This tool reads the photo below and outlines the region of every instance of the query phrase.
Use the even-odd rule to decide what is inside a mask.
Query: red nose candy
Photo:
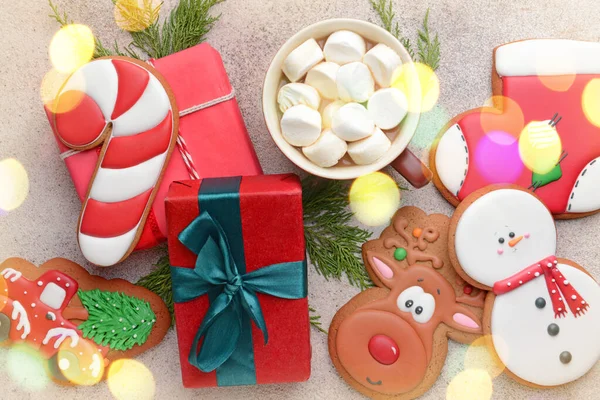
[[[371,338],[368,344],[368,348],[371,355],[376,361],[384,365],[388,365],[392,364],[398,360],[399,356],[399,348],[395,341],[389,337],[385,335],[376,335]]]

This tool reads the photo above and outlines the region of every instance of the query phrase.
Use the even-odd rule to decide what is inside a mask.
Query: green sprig
[[[141,278],[136,284],[145,288],[155,293],[164,301],[168,308],[172,318],[171,321],[172,326],[175,322],[173,300],[172,283],[171,278],[169,258],[168,255],[163,255],[155,265],[156,269],[149,274]]]
[[[371,5],[378,15],[384,28],[397,38],[405,48],[411,57],[414,58],[414,52],[412,48],[412,44],[408,38],[404,37],[401,33],[398,22],[394,21],[396,16],[391,0],[370,0]]]
[[[422,29],[418,30],[418,38],[417,42],[419,59],[423,63],[429,66],[434,71],[439,67],[440,59],[440,45],[438,36],[436,33],[434,38],[432,39],[429,29],[428,23],[429,21],[429,9],[427,9],[422,25]]]
[[[350,283],[362,289],[369,287],[372,283],[362,263],[361,254],[361,245],[370,238],[371,232],[349,224],[353,214],[347,208],[349,204],[347,185],[341,181],[329,180],[321,180],[311,177],[306,177],[302,183],[306,250],[318,273],[327,278],[341,279],[344,274]]]
[[[320,321],[321,317],[320,315],[310,315],[310,323],[314,328],[323,333],[327,334],[328,332],[324,329],[322,327],[322,322]],[[309,306],[309,310],[311,314],[316,313],[316,310],[312,307]]]

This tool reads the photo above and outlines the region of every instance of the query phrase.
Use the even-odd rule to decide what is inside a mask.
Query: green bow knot
[[[179,241],[197,256],[194,268],[171,267],[174,301],[178,303],[189,301],[207,294],[212,300],[194,339],[188,358],[189,362],[204,372],[209,372],[218,368],[231,358],[234,361],[241,356],[231,357],[237,351],[248,349],[247,343],[239,344],[247,337],[251,337],[251,323],[243,323],[247,314],[262,332],[265,346],[268,342],[268,331],[257,293],[261,293],[285,299],[299,299],[307,296],[306,260],[273,264],[241,275],[231,252],[229,241],[221,225],[208,212],[204,211],[178,235]],[[200,347],[200,341],[204,339]]]

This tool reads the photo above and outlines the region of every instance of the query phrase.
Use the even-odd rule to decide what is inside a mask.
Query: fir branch
[[[168,308],[171,315],[171,325],[175,323],[173,300],[172,283],[171,278],[169,258],[168,255],[163,255],[154,266],[158,267],[154,271],[140,279],[136,284],[145,288],[155,293],[164,301]]]
[[[396,16],[393,7],[392,0],[370,0],[371,5],[372,7],[378,15],[384,28],[400,41],[411,57],[414,59],[414,52],[412,48],[412,44],[408,38],[402,36],[398,22],[394,20]]]
[[[434,71],[439,67],[440,57],[440,45],[437,33],[432,40],[428,25],[429,12],[431,11],[428,8],[423,21],[422,29],[418,30],[418,38],[417,42],[419,59],[423,63],[429,66]]]
[[[345,275],[351,284],[363,289],[372,285],[361,258],[361,245],[370,238],[371,232],[348,224],[354,214],[347,209],[349,203],[347,185],[340,181],[330,180],[321,180],[311,177],[307,177],[302,181],[303,191],[303,202],[306,248],[310,259],[317,271],[327,279],[332,277],[338,279]]]
[[[310,324],[315,328],[321,332],[327,334],[328,332],[324,329],[322,327],[322,322],[320,321],[321,317],[320,315],[310,315]],[[316,310],[312,307],[309,306],[309,312],[312,313],[316,313]]]

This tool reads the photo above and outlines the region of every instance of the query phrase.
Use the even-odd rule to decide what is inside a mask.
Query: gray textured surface
[[[47,48],[58,26],[47,17],[49,10],[45,0],[26,0],[10,2],[3,0],[0,4],[0,50],[4,60],[0,65],[0,158],[15,157],[26,167],[30,181],[30,193],[24,205],[5,216],[0,216],[0,260],[19,255],[37,264],[58,255],[86,265],[76,246],[75,231],[80,205],[65,167],[60,160],[39,100],[40,79],[50,67]],[[435,119],[431,114],[426,118],[412,147],[425,160],[427,155],[426,145],[444,120],[464,110],[481,105],[490,94],[489,82],[491,51],[496,45],[523,38],[548,37],[599,40],[600,7],[597,0],[567,1],[506,0],[493,2],[464,0],[426,1],[396,1],[402,30],[413,39],[427,7],[431,7],[431,28],[440,34],[443,55],[438,73],[441,83],[441,95]],[[223,17],[208,36],[209,42],[221,52],[261,163],[266,173],[296,171],[277,149],[265,129],[260,104],[262,79],[272,56],[286,39],[302,27],[325,18],[349,17],[376,21],[367,0],[287,0],[228,0],[217,7]],[[244,398],[361,398],[339,378],[328,357],[325,334],[312,331],[313,362],[312,376],[307,383],[254,387],[185,391],[181,385],[175,332],[171,331],[160,345],[138,358],[153,372],[156,385],[156,398],[217,398],[221,399]],[[600,214],[586,219],[559,223],[559,256],[575,260],[589,269],[596,278],[600,277],[597,237],[600,231]],[[533,390],[520,385],[503,376],[494,379],[494,399],[598,399],[600,365],[596,366],[588,375],[574,384],[546,391]],[[105,382],[90,388],[61,388],[49,383],[42,392],[25,390],[6,372],[6,352],[0,354],[0,398],[51,398],[110,399],[110,392]],[[108,0],[56,1],[77,22],[88,24],[105,43],[126,39],[126,34],[119,32],[113,21],[112,3]],[[319,311],[326,326],[337,310],[358,291],[343,282],[326,281],[310,268],[310,303]],[[117,268],[100,270],[87,265],[90,271],[109,277],[123,277],[132,281],[149,272],[162,251],[154,250],[135,254]],[[451,344],[448,360],[438,382],[423,398],[442,399],[449,381],[462,369],[466,346]],[[452,209],[430,185],[422,190],[404,192],[403,204],[419,206],[428,212],[452,213]],[[164,11],[172,6],[177,0],[166,0]]]

